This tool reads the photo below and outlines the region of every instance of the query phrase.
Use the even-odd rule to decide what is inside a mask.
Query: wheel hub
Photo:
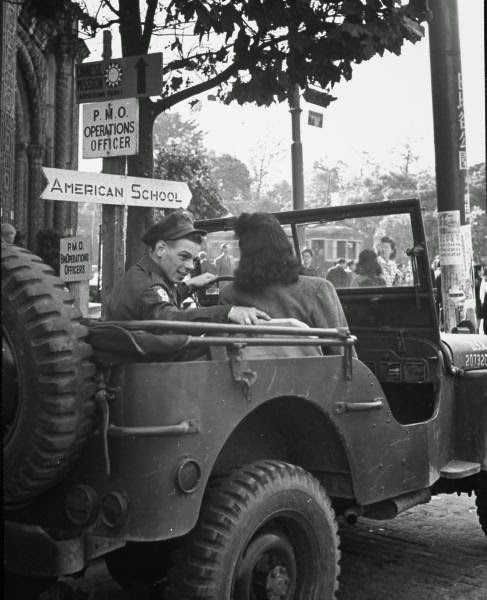
[[[266,591],[268,600],[284,600],[289,589],[290,579],[286,568],[281,565],[276,566],[268,573],[266,581]]]
[[[235,583],[235,600],[292,600],[296,588],[297,570],[293,546],[285,533],[278,530],[260,532],[252,539],[243,554],[239,565]]]

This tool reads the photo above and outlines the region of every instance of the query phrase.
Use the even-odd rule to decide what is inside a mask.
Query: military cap
[[[176,240],[188,236],[189,234],[196,233],[202,235],[207,235],[206,231],[194,228],[193,220],[191,215],[188,211],[176,210],[150,227],[141,239],[147,246],[153,246],[159,240],[167,241]]]

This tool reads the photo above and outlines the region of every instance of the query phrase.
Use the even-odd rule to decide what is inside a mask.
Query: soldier
[[[253,307],[221,306],[180,309],[181,303],[190,293],[192,289],[207,286],[217,277],[213,274],[205,273],[183,281],[193,270],[194,261],[201,249],[202,238],[207,232],[195,229],[189,212],[178,210],[152,226],[143,236],[142,241],[148,245],[151,250],[136,265],[132,266],[116,284],[107,302],[105,316],[106,320],[148,320],[159,319],[163,320],[232,322],[239,324],[257,324],[260,319],[268,320],[269,316],[264,312]]]

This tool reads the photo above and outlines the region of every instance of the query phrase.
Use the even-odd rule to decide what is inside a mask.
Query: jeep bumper
[[[75,537],[71,537],[64,532],[56,532],[55,538],[41,527],[34,525],[29,525],[12,522],[6,522],[4,532],[4,567],[5,571],[36,577],[48,577],[72,574],[80,571],[93,559],[124,545],[124,540],[102,537],[84,533]]]

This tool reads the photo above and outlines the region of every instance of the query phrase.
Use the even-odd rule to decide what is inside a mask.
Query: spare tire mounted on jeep
[[[2,395],[4,406],[3,432],[4,436],[4,500],[7,507],[25,503],[61,479],[78,456],[92,423],[95,366],[90,362],[91,348],[84,340],[87,329],[78,322],[81,316],[64,284],[40,258],[21,248],[2,244]]]

